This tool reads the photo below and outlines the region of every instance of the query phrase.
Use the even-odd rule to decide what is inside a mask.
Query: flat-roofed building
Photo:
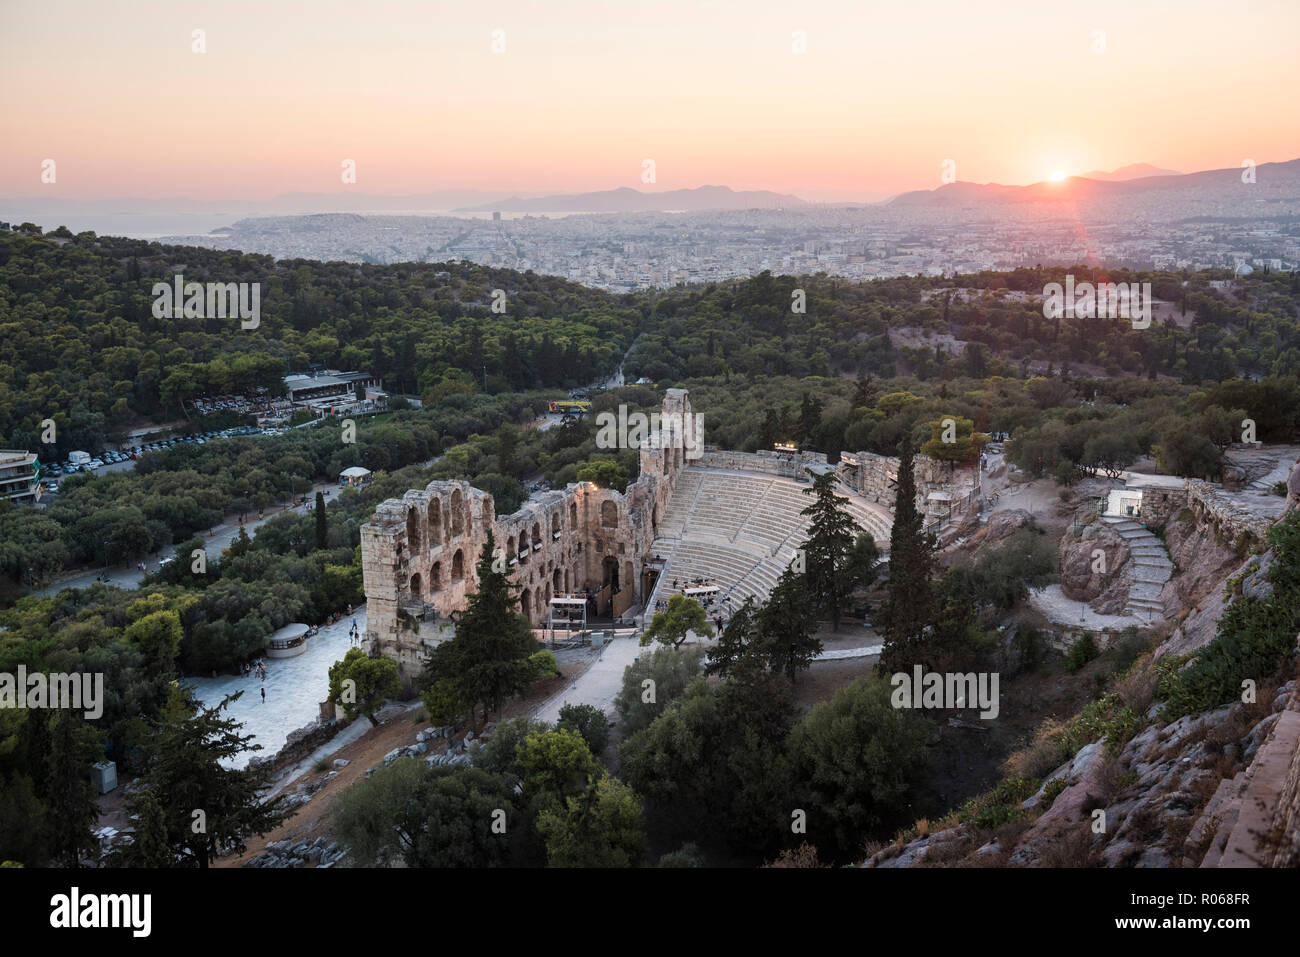
[[[38,487],[38,459],[37,454],[23,450],[0,450],[0,500],[36,501]]]
[[[311,375],[299,374],[284,376],[284,382],[290,399],[296,406],[336,397],[346,397],[355,399],[358,384],[368,391],[383,389],[381,379],[367,372],[342,372],[335,370],[325,370]]]

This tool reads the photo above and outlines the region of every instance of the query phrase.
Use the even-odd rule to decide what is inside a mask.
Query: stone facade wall
[[[1142,500],[1136,518],[1143,524],[1152,528],[1162,528],[1184,508],[1187,507],[1187,488],[1144,487],[1140,489]]]
[[[983,502],[979,469],[957,467],[918,453],[914,458],[914,474],[917,508],[933,522],[968,516],[977,512]],[[897,492],[898,458],[866,452],[842,452],[839,474],[843,481],[868,500],[893,508]],[[952,497],[947,501],[931,501],[929,497],[932,492],[945,493]]]
[[[1249,546],[1262,544],[1272,521],[1241,507],[1212,484],[1199,480],[1189,480],[1187,484],[1187,505],[1193,512],[1199,524],[1211,526],[1233,547],[1241,546],[1244,538]]]
[[[752,453],[707,449],[694,464],[703,467],[736,470],[756,471],[790,478],[807,479],[805,469],[810,466],[826,467],[827,461],[825,453],[809,452],[786,453],[764,450]]]
[[[644,563],[694,437],[669,444],[655,435],[640,444],[640,477],[623,493],[582,482],[530,498],[517,512],[504,517],[495,514],[492,496],[462,480],[433,482],[381,503],[361,533],[363,579],[367,604],[366,648],[395,658],[405,680],[418,673],[430,649],[455,634],[446,618],[464,609],[478,586],[477,565],[490,532],[496,552],[503,557],[523,613],[537,626],[547,620],[550,599],[564,594],[594,592],[616,583],[624,609],[643,599]],[[688,394],[683,390],[668,390],[662,410],[692,424]]]

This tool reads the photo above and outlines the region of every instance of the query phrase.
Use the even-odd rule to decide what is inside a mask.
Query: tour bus
[[[569,400],[551,400],[549,403],[549,409],[550,413],[555,414],[566,412],[573,414],[585,414],[590,412],[591,406],[590,401]]]

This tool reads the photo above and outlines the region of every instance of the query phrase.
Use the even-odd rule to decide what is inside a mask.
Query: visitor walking
[[[265,689],[263,686],[261,690],[261,695],[262,703],[265,704],[266,700],[266,694]]]

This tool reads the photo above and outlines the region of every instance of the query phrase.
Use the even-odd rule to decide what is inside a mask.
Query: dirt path
[[[430,723],[426,720],[414,721],[415,716],[423,717],[423,708],[399,713],[333,754],[329,761],[341,758],[351,762],[328,781],[308,802],[297,809],[278,827],[267,834],[249,839],[244,854],[222,857],[214,866],[229,868],[238,867],[265,851],[268,843],[289,838],[295,841],[312,841],[319,836],[330,838],[329,811],[338,795],[365,779],[367,769],[382,763],[384,756],[396,748],[416,743],[416,734]],[[541,702],[551,697],[587,667],[582,661],[561,666],[565,676],[536,682],[527,695],[513,700],[490,719],[497,722],[530,713]],[[326,772],[309,770],[281,789],[290,794]],[[432,743],[429,754],[445,753],[446,741]],[[455,734],[453,739],[463,739],[464,731]]]

